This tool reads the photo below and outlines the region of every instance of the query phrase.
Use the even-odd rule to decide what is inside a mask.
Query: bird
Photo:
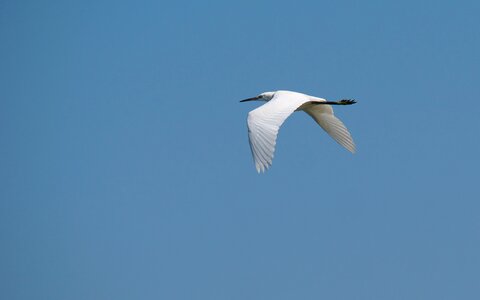
[[[264,101],[266,103],[248,113],[247,122],[249,142],[251,151],[257,172],[265,172],[272,164],[276,143],[276,141],[279,129],[286,119],[295,111],[304,111],[309,115],[338,143],[352,153],[355,153],[356,147],[350,133],[342,121],[335,116],[333,112],[332,105],[351,105],[357,102],[353,99],[344,99],[337,101],[328,101],[324,99],[297,92],[282,90],[262,93],[257,96],[239,101],[241,102],[254,101]]]

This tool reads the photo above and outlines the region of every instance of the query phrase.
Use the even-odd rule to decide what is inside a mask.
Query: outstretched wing
[[[277,91],[274,96],[270,101],[254,110],[249,112],[247,120],[249,140],[253,158],[256,166],[257,172],[263,172],[271,166],[274,154],[277,136],[279,128],[292,113],[303,104],[310,101],[306,95],[294,92],[284,91]]]
[[[355,153],[356,148],[352,138],[348,130],[341,120],[334,116],[333,110],[330,105],[316,105],[314,104],[303,110],[308,114],[337,142],[351,152]]]

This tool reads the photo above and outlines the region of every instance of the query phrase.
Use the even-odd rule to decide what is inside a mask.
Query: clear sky
[[[1,1],[0,6],[0,299],[117,299],[239,299],[480,299],[480,195],[479,188],[480,120],[480,5],[478,1],[132,1]],[[256,174],[247,142],[246,114],[261,103],[238,103],[242,99],[277,89],[294,90],[329,99],[356,98],[358,104],[336,108],[336,114],[347,124],[359,149],[355,156],[340,147],[304,113],[296,113],[281,127],[273,166],[266,174]]]

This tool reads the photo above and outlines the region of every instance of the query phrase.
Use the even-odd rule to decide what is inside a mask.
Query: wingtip
[[[351,146],[353,147],[346,149],[353,154],[356,154],[356,146],[355,145]]]
[[[263,167],[264,166],[258,163],[256,163],[256,170],[258,174],[259,174],[264,172]]]
[[[258,174],[263,173],[265,173],[269,166],[268,165],[264,165],[259,163],[256,163],[256,170]]]

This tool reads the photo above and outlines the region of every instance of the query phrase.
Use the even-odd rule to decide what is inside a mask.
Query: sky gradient
[[[190,1],[46,1],[1,1],[0,12],[0,299],[21,299],[209,299],[480,299],[480,202],[479,181],[480,125],[480,25],[478,1],[293,1],[194,2]],[[246,114],[261,103],[238,103],[242,99],[280,89],[297,91],[329,99],[355,98],[359,103],[334,109],[349,129],[358,147],[355,156],[340,147],[303,112],[294,113],[280,130],[273,165],[266,174],[257,174],[249,150],[246,125]]]

